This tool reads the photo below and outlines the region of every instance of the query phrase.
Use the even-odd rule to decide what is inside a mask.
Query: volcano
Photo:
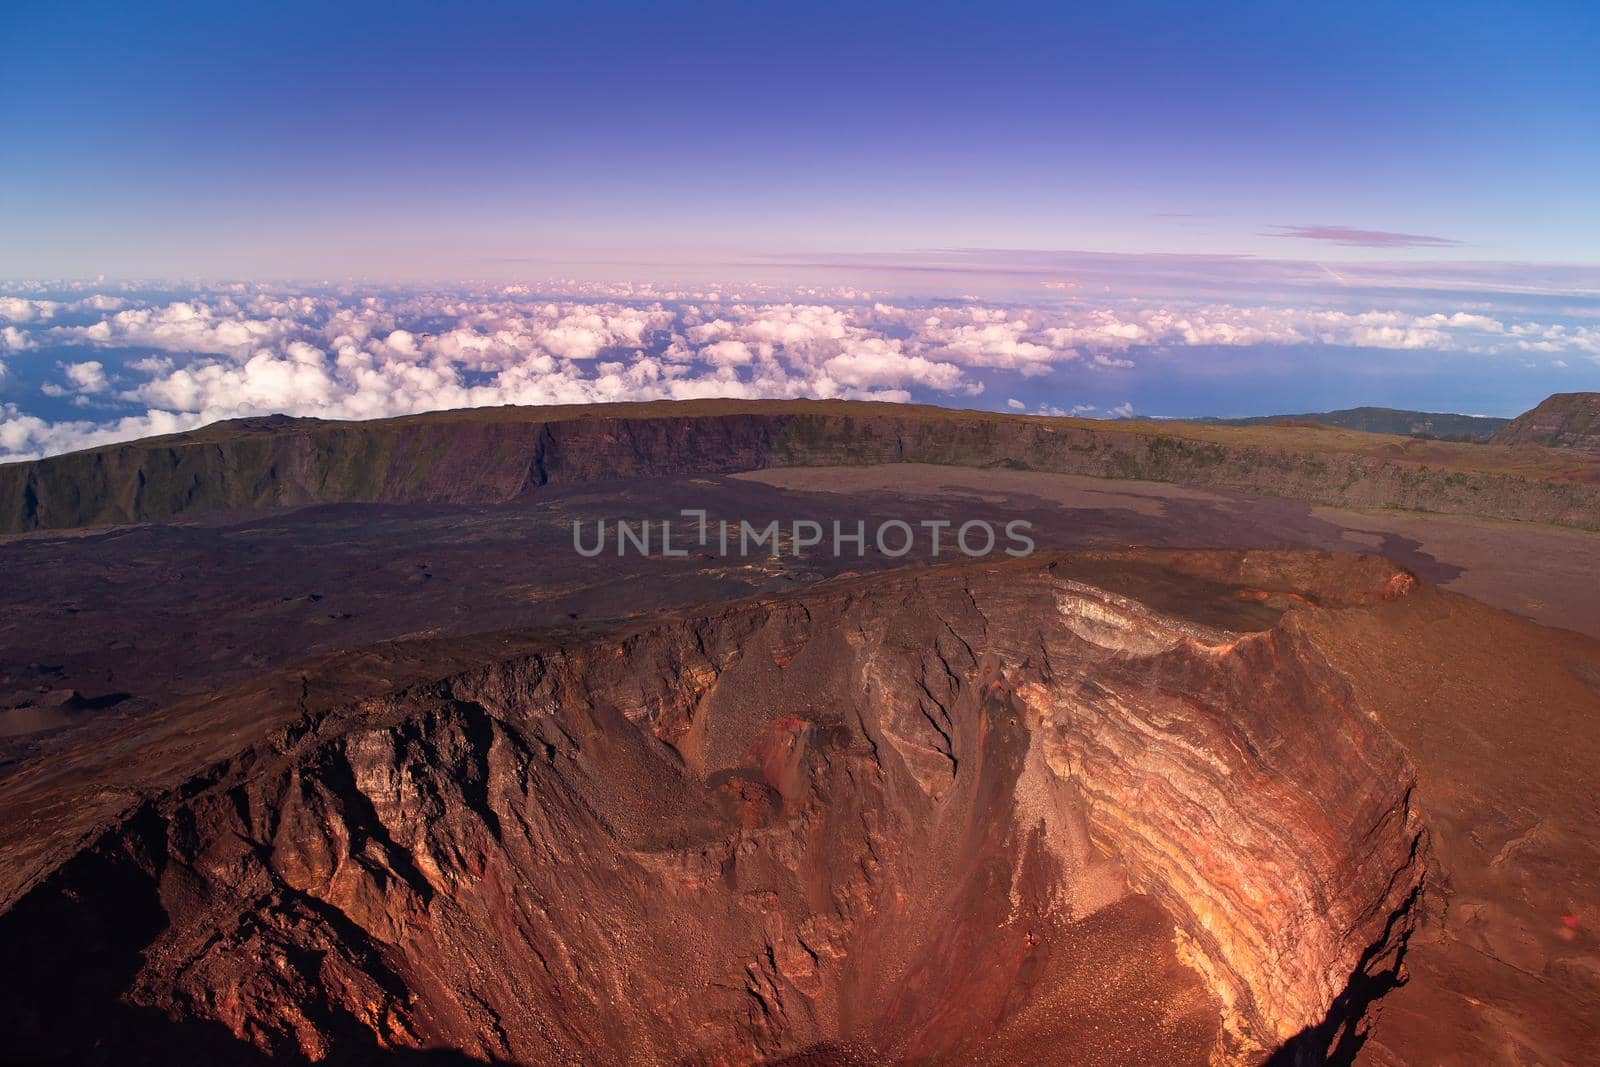
[[[1532,618],[1600,632],[1584,587],[1594,559],[1590,532],[1482,520],[1544,493],[1555,517],[1583,527],[1592,475],[1507,475],[1493,450],[1453,474],[1418,466],[1440,443],[1391,442],[1338,461],[1374,470],[1449,516],[1316,508],[1329,470],[1240,439],[1219,453],[1130,430],[1161,478],[1216,472],[1210,489],[1041,472],[1039,466],[1121,468],[1129,446],[1039,423],[775,412],[531,423],[512,410],[455,434],[450,417],[358,428],[271,421],[9,468],[28,521],[0,553],[0,954],[0,1061],[28,1063],[1118,1064],[1583,1063],[1600,1028],[1599,871],[1600,641]],[[573,522],[676,517],[688,501],[717,517],[881,524],[906,517],[1029,523],[1042,550],[1004,562],[866,553],[583,557],[571,549]],[[1216,486],[1265,471],[1256,496]],[[1368,492],[1342,473],[1336,500]]]
[[[0,941],[10,965],[3,1004],[13,1049],[93,1063],[224,1055],[348,1062],[403,1049],[449,1049],[473,1059],[508,1062],[1059,1062],[1060,1048],[1099,1063],[1253,1061],[1285,1048],[1326,1052],[1355,1037],[1372,996],[1394,984],[1430,888],[1428,835],[1411,762],[1300,622],[1302,612],[1362,612],[1410,594],[1416,579],[1381,560],[1319,554],[1103,553],[893,572],[598,632],[562,631],[335,656],[297,679],[273,678],[148,716],[100,746],[5,780],[7,900]],[[1259,628],[1263,604],[1282,616]]]

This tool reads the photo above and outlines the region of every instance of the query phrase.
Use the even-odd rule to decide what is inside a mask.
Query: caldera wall
[[[1589,479],[1474,468],[1468,461],[1488,456],[1488,446],[1439,446],[1463,466],[1317,446],[1316,431],[1306,429],[1303,445],[1262,444],[1245,429],[1237,439],[1202,439],[1154,426],[1107,426],[1083,420],[1023,418],[885,405],[751,403],[748,411],[673,414],[670,406],[635,415],[550,413],[538,408],[442,413],[359,424],[287,419],[257,420],[0,467],[0,533],[148,520],[201,512],[335,502],[494,504],[552,485],[689,474],[726,474],[777,466],[920,462],[1186,483],[1281,496],[1329,505],[1393,507],[1600,528],[1600,487]],[[1207,438],[1231,431],[1207,427]]]
[[[1323,1019],[1358,968],[1393,967],[1424,877],[1407,761],[1288,619],[1273,630],[1244,636],[1197,627],[1034,563],[885,575],[570,642],[303,718],[152,795],[0,917],[0,944],[26,982],[10,980],[4,1007],[19,1049],[81,1041],[81,1052],[151,1043],[172,1051],[229,1041],[267,1053],[343,1059],[377,1047],[441,1047],[522,1062],[748,1062],[838,1046],[937,1062],[1042,1062],[1063,1046],[1108,1062],[1250,1060]],[[1392,571],[1351,599],[1403,594]]]

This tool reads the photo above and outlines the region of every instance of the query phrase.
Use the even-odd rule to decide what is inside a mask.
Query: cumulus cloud
[[[78,341],[106,347],[149,347],[174,352],[248,354],[260,347],[272,345],[304,331],[304,326],[290,318],[255,318],[226,300],[215,306],[186,299],[154,308],[133,308],[117,312],[90,325],[54,327],[48,333],[57,344]]]
[[[748,343],[736,340],[723,340],[714,342],[703,347],[699,351],[700,358],[715,366],[729,366],[746,365],[752,363],[755,357]]]
[[[31,334],[15,326],[0,327],[0,352],[11,351],[23,351],[37,347],[37,342]]]
[[[794,397],[950,400],[1052,374],[1117,380],[1137,373],[1153,352],[1172,359],[1188,347],[1316,346],[1532,356],[1600,358],[1600,324],[1580,318],[1552,321],[1486,305],[1410,308],[1085,298],[1044,306],[995,304],[981,300],[915,301],[855,290],[778,291],[756,286],[688,288],[574,284],[542,292],[525,285],[476,290],[293,290],[241,284],[151,299],[126,289],[111,293],[13,288],[0,296],[0,352],[61,351],[60,378],[39,388],[106,413],[106,421],[45,422],[14,405],[3,412],[0,459],[44,453],[272,411],[333,418],[368,418],[455,407],[717,397]],[[1038,407],[1046,414],[1089,414],[1095,407]],[[1012,397],[995,406],[1028,410]],[[1106,412],[1113,417],[1132,413],[1122,404]]]
[[[104,391],[108,385],[103,365],[97,361],[87,361],[80,363],[67,365],[64,369],[67,377],[79,393],[96,393]]]
[[[180,432],[202,426],[205,420],[199,416],[161,411],[150,411],[102,423],[87,421],[47,421],[39,417],[22,413],[15,404],[8,403],[0,407],[0,452],[6,460],[22,460],[148,436]]]
[[[969,307],[956,312],[941,312],[926,316],[917,326],[913,339],[918,349],[965,365],[1019,370],[1025,373],[1074,358],[1075,352],[1046,343],[1027,317],[1014,317],[1006,309]]]
[[[980,387],[966,381],[961,366],[931,361],[921,356],[910,356],[902,352],[898,342],[874,339],[855,344],[847,351],[828,360],[822,368],[829,378],[846,386],[862,387],[897,386],[912,383],[947,392],[962,390],[973,392]]]
[[[28,323],[50,319],[60,305],[56,301],[0,295],[0,319],[14,323]]]

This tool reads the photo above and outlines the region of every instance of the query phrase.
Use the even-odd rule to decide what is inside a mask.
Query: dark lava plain
[[[334,504],[14,538],[0,543],[0,775],[41,751],[76,741],[142,712],[314,656],[384,641],[620,619],[666,609],[782,590],[851,571],[936,562],[924,533],[906,558],[885,557],[872,543],[871,531],[886,520],[1005,523],[1025,519],[1040,549],[1114,546],[1308,548],[1379,553],[1435,584],[1459,582],[1480,599],[1558,625],[1600,635],[1600,607],[1582,584],[1600,553],[1600,534],[1395,512],[1360,513],[1224,491],[1060,475],[900,464],[876,467],[778,470],[751,475],[657,478],[554,488],[501,505]],[[705,508],[712,520],[794,523],[866,522],[869,543],[862,557],[834,557],[828,545],[773,558],[761,547],[744,557],[694,549],[684,559],[616,553],[614,531],[602,556],[586,558],[573,550],[573,522],[592,545],[596,521],[674,520],[681,540],[695,522],[678,514],[686,506]],[[947,530],[939,561],[960,558]]]

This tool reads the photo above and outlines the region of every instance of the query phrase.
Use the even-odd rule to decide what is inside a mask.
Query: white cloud
[[[948,323],[938,316],[925,319],[913,337],[918,350],[963,365],[1020,370],[1075,358],[1076,353],[1027,339],[1031,325],[1024,319],[1004,321],[1005,312],[995,309],[969,308],[969,317],[976,321]]]
[[[699,350],[699,357],[714,366],[733,366],[750,364],[755,358],[749,346],[744,341],[724,340],[707,345]]]
[[[956,303],[894,302],[883,294],[841,289],[782,292],[763,287],[677,289],[642,285],[568,283],[543,296],[532,286],[504,286],[478,291],[301,291],[237,284],[154,301],[133,293],[13,287],[0,295],[0,351],[133,349],[131,357],[67,358],[62,382],[40,387],[102,410],[124,405],[114,421],[41,423],[26,410],[6,409],[0,456],[35,454],[238,416],[276,412],[336,418],[368,418],[450,407],[724,397],[806,397],[902,400],[973,396],[1021,377],[1138,371],[1153,350],[1169,361],[1195,346],[1330,346],[1544,358],[1543,366],[1564,366],[1569,353],[1600,360],[1600,324],[1574,316],[1555,322],[1480,305],[1431,309],[1246,306],[1217,302],[1059,298],[1047,307],[993,306],[975,298]],[[1097,409],[1081,404],[1068,409],[1045,405],[1042,413],[1086,414]],[[1015,397],[1004,408],[1027,410]]]
[[[390,333],[383,343],[390,350],[394,353],[406,357],[414,357],[418,354],[418,350],[415,335],[406,330],[395,330]]]
[[[258,348],[278,343],[305,331],[304,325],[287,318],[256,319],[234,309],[230,301],[212,306],[196,300],[185,300],[154,308],[135,308],[119,311],[90,325],[55,327],[48,332],[57,343],[82,342],[105,347],[150,347],[173,352],[247,354]]]
[[[874,340],[853,345],[851,350],[829,359],[821,368],[829,378],[846,386],[861,387],[900,386],[914,384],[948,392],[963,388],[967,383],[960,367],[953,364],[934,362],[920,356],[909,356],[900,351],[898,342]]]
[[[196,428],[205,421],[196,417],[154,410],[139,415],[127,416],[108,423],[81,421],[48,422],[38,417],[21,413],[13,403],[0,408],[0,450],[8,461],[27,459],[148,436],[173,433]]]
[[[86,394],[103,392],[108,384],[103,366],[98,360],[66,365],[64,370],[67,377],[75,387],[77,392]]]
[[[40,321],[52,318],[60,305],[55,301],[0,295],[0,320],[8,320],[14,323],[24,323]]]
[[[0,327],[0,351],[24,351],[37,347],[37,342],[31,334],[15,326]]]

